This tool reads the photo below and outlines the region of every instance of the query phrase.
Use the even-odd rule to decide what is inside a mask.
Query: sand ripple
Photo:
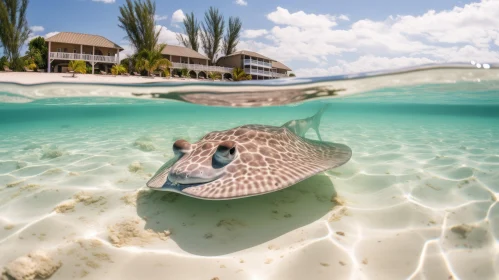
[[[499,148],[496,128],[472,124],[439,125],[426,122],[409,127],[397,122],[359,122],[325,119],[322,134],[323,138],[348,144],[353,149],[353,158],[348,164],[314,177],[288,189],[268,195],[228,202],[202,201],[183,196],[143,189],[145,182],[172,155],[171,142],[176,136],[195,140],[209,130],[217,130],[248,122],[244,119],[228,121],[222,119],[200,124],[195,122],[178,124],[134,123],[121,127],[103,124],[99,126],[58,125],[52,129],[9,132],[0,142],[0,253],[0,264],[10,276],[27,279],[34,275],[53,274],[51,279],[85,278],[90,279],[163,279],[165,272],[180,279],[367,279],[493,279],[498,273],[497,253],[499,236]],[[32,263],[34,250],[48,250],[58,257],[44,269]],[[276,118],[275,125],[285,121]],[[13,267],[26,267],[15,272]]]

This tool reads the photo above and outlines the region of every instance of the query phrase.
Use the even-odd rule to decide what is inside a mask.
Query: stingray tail
[[[327,108],[328,108],[330,104],[325,104],[315,115],[311,117],[312,119],[312,124],[311,128],[315,131],[320,141],[322,141],[322,139],[319,132],[319,128],[322,117],[323,114],[326,109]]]

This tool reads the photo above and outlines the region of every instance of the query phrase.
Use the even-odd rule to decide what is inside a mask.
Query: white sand
[[[495,279],[498,267],[498,218],[499,143],[492,129],[463,124],[453,127],[415,123],[412,127],[391,123],[354,124],[332,118],[323,120],[323,124],[334,123],[334,127],[323,126],[322,137],[350,145],[354,151],[352,160],[344,166],[314,177],[280,192],[234,201],[205,201],[168,193],[145,190],[145,182],[172,154],[170,149],[172,138],[188,134],[193,140],[211,129],[220,129],[237,124],[223,120],[194,125],[187,132],[183,124],[175,126],[160,123],[129,123],[126,127],[78,126],[33,129],[29,131],[4,133],[0,145],[0,267],[15,267],[17,258],[26,256],[36,249],[44,251],[56,263],[62,263],[49,279],[267,279],[272,280],[315,279]],[[136,140],[153,142],[154,146],[143,150]],[[276,117],[275,125],[284,121]]]
[[[26,72],[0,72],[0,82],[10,82],[24,84],[33,84],[55,82],[59,82],[70,83],[74,82],[79,83],[102,83],[119,84],[142,83],[167,82],[170,81],[182,82],[189,81],[195,82],[199,80],[195,79],[187,79],[173,78],[157,77],[153,78],[149,77],[127,76],[120,75],[114,76],[110,74],[106,75],[78,74],[73,78],[71,73],[48,73]]]

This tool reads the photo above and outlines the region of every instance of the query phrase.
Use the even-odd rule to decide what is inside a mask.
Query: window
[[[77,51],[76,48],[75,50],[74,48],[73,53],[75,53],[76,55]]]
[[[106,54],[109,56],[111,56],[111,53],[109,52]]]
[[[61,52],[61,48],[57,48],[57,52]]]
[[[68,51],[67,48],[64,48],[64,52],[67,52]]]

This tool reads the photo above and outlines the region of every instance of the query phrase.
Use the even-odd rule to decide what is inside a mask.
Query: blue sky
[[[253,50],[283,62],[302,76],[335,74],[447,61],[499,61],[498,49],[499,39],[499,1],[488,1],[423,0],[417,1],[383,0],[374,1],[366,0],[343,1],[335,0],[295,1],[267,0],[169,1],[157,0],[158,27],[162,32],[161,41],[171,44],[178,44],[174,33],[182,31],[178,22],[183,14],[193,12],[201,21],[204,11],[211,6],[218,7],[226,17],[237,16],[241,18],[244,30],[239,49]],[[125,0],[31,0],[28,13],[28,21],[35,35],[47,36],[54,32],[69,31],[103,35],[131,51],[124,38],[125,34],[118,26],[119,7]]]

